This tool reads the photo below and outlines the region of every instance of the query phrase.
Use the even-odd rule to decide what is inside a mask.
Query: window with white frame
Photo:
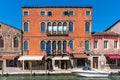
[[[90,11],[86,11],[86,16],[90,16]]]
[[[28,32],[28,22],[24,22],[24,32]]]
[[[28,11],[24,11],[23,14],[24,16],[28,16]]]
[[[104,49],[108,49],[108,41],[104,41]]]
[[[94,41],[94,49],[97,49],[98,47],[98,41]]]
[[[45,11],[41,11],[40,14],[41,16],[45,16]]]
[[[117,49],[118,47],[118,41],[114,41],[114,48]]]
[[[41,30],[41,32],[45,32],[45,26],[46,28],[45,23],[46,22],[41,22],[40,32]]]
[[[28,41],[26,39],[24,42],[24,49],[25,51],[28,50]]]
[[[63,11],[62,14],[64,16],[73,16],[74,14],[74,12],[72,11]]]
[[[90,32],[90,21],[86,21],[85,24],[85,32]]]

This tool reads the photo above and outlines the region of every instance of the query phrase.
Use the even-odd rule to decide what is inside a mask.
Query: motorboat
[[[100,70],[88,67],[84,67],[84,68],[73,70],[72,71],[73,74],[82,76],[87,77],[108,77],[110,74],[110,72]]]

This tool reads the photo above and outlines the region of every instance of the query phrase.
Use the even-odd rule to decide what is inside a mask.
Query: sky
[[[99,32],[103,31],[107,28],[111,26],[113,24],[118,20],[120,19],[120,0],[0,0],[0,22],[3,22],[10,25],[18,28],[21,29],[21,27],[22,23],[21,25],[22,19],[21,15],[22,13],[22,8],[20,7],[25,6],[91,6],[93,7],[92,12],[92,31],[95,32]]]

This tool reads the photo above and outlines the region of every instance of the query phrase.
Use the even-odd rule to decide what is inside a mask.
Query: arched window
[[[65,21],[63,24],[63,31],[67,31],[67,23]]]
[[[41,22],[41,32],[45,32],[45,22]]]
[[[89,41],[87,39],[85,42],[85,50],[89,50]]]
[[[69,31],[72,32],[73,32],[73,22],[69,22]]]
[[[18,48],[18,42],[19,44],[18,39],[17,37],[14,37],[14,48]]]
[[[90,32],[90,22],[85,22],[85,32]]]
[[[45,50],[45,41],[41,41],[41,50]]]
[[[52,31],[52,27],[50,21],[49,23],[48,21],[47,26],[48,31]]]
[[[0,36],[0,48],[3,48],[4,46],[4,40],[2,36]]]
[[[24,32],[28,32],[28,22],[24,22]]]
[[[57,31],[56,21],[55,23],[54,21],[52,25],[53,29],[52,27],[53,31]]]
[[[51,51],[51,41],[48,41],[48,45]]]
[[[52,45],[52,49],[55,50],[56,50],[56,41],[53,41]]]
[[[60,21],[58,24],[58,31],[62,31],[62,23]]]
[[[24,50],[28,50],[28,41],[24,41]]]
[[[71,40],[70,39],[69,44],[70,48],[73,49],[73,41]]]
[[[68,42],[64,41],[63,42],[63,50],[65,53],[66,49],[66,43]]]
[[[58,41],[58,50],[61,50],[61,41]]]

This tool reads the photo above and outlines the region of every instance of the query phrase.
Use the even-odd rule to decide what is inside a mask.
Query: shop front
[[[120,54],[105,54],[106,59],[106,63],[110,68],[111,69],[120,69]]]
[[[46,68],[44,67],[45,65],[44,61],[45,62],[43,59],[43,55],[25,55],[23,56],[22,56],[18,59],[22,65],[22,70],[26,69],[30,69],[39,70],[37,69],[41,70],[40,69],[42,70]]]

